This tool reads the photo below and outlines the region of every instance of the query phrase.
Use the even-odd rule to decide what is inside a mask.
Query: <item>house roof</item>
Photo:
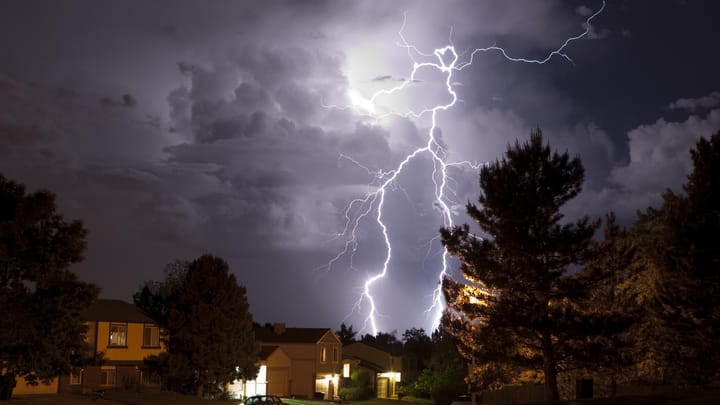
[[[87,321],[102,321],[140,323],[155,323],[155,321],[139,308],[134,305],[121,300],[107,299],[96,299],[82,314],[83,319]]]
[[[260,352],[259,357],[260,355],[260,360],[265,361],[276,351],[279,347],[280,346],[273,345],[269,345],[267,346],[262,346]]]
[[[359,341],[358,342],[354,342],[344,346],[346,348],[353,346],[365,346],[388,354],[394,356],[403,356],[402,348],[396,348],[384,346],[373,342]]]
[[[255,332],[256,340],[267,343],[317,343],[327,332],[332,330],[328,328],[291,328],[293,327],[284,328],[280,333],[276,333],[273,327],[256,327]]]
[[[347,355],[343,355],[343,359],[356,361],[359,366],[372,370],[379,373],[387,370],[385,368],[377,364],[361,358],[356,356]]]

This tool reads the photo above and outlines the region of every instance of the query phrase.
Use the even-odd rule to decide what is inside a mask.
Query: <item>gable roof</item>
[[[403,354],[402,348],[394,347],[390,347],[383,345],[378,344],[374,342],[362,341],[357,341],[344,346],[344,350],[353,347],[364,346],[372,349],[378,351],[394,356],[402,356]]]
[[[343,360],[352,360],[356,362],[360,366],[374,371],[379,373],[384,372],[387,370],[385,368],[377,364],[362,358],[356,356],[348,355],[343,354]]]
[[[279,348],[279,346],[273,345],[270,345],[266,346],[262,346],[259,354],[260,360],[266,361],[270,356],[273,353]]]
[[[139,308],[134,305],[121,300],[107,299],[96,299],[82,314],[83,319],[87,321],[100,321],[119,322],[142,323],[157,323]]]
[[[272,327],[255,327],[255,334],[256,340],[265,343],[317,343],[326,333],[333,331],[329,328],[285,328],[280,333],[276,333]]]

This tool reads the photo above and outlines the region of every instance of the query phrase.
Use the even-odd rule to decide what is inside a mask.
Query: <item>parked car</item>
[[[271,395],[255,395],[257,396],[252,396],[246,399],[244,403],[246,405],[286,405],[279,397]]]
[[[451,405],[472,405],[472,399],[471,395],[467,394],[463,395],[460,395],[455,398],[451,403]]]

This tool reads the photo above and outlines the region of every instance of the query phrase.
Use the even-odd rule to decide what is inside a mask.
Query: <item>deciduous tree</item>
[[[54,195],[46,190],[27,194],[25,187],[0,175],[0,309],[0,367],[7,369],[0,385],[0,399],[7,399],[11,397],[16,376],[21,376],[32,384],[42,381],[48,381],[57,375],[70,373],[74,367],[82,365],[87,349],[84,339],[85,327],[80,314],[96,297],[99,291],[96,286],[81,281],[70,270],[70,266],[82,260],[85,247],[86,230],[80,221],[67,221],[57,211]]]
[[[184,387],[192,389],[196,395],[201,397],[206,389],[218,387],[239,379],[252,379],[256,377],[259,348],[254,337],[252,317],[247,301],[245,287],[239,285],[234,275],[230,274],[227,263],[221,258],[208,255],[204,255],[190,263],[182,282],[174,289],[170,299],[168,326],[168,346],[170,374],[185,376]],[[175,389],[183,390],[183,385]]]

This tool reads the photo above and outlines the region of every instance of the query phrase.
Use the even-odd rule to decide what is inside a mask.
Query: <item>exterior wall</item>
[[[360,367],[355,368],[368,371],[370,375],[375,381],[371,384],[373,390],[379,398],[397,398],[397,392],[398,384],[402,378],[403,360],[401,356],[395,356],[382,350],[366,344],[359,342],[345,346],[343,349],[344,354],[355,357],[376,365],[384,371],[379,373]]]
[[[277,349],[267,358],[267,379],[268,383],[267,388],[267,394],[274,395],[282,397],[286,397],[290,395],[290,376],[292,361],[282,349]]]
[[[85,322],[88,327],[85,340],[94,346],[95,353],[104,353],[102,366],[86,366],[81,373],[80,384],[72,384],[70,376],[60,376],[58,385],[59,391],[82,392],[87,392],[98,389],[107,389],[128,388],[138,384],[149,386],[159,386],[159,381],[150,379],[150,375],[145,372],[143,365],[143,360],[150,355],[158,355],[165,349],[161,340],[158,346],[148,347],[143,346],[143,338],[145,323],[134,323],[99,321],[97,322]],[[126,345],[121,347],[109,346],[110,336],[110,323],[117,323],[127,325]],[[103,369],[115,372],[115,383],[105,384],[102,380]]]
[[[161,341],[159,346],[155,347],[143,347],[143,335],[144,323],[126,323],[127,327],[127,345],[124,347],[115,347],[109,346],[110,326],[111,322],[97,322],[96,331],[96,352],[105,352],[105,360],[122,361],[133,361],[141,363],[144,358],[151,355],[159,355],[164,349]]]
[[[561,399],[583,399],[581,394],[588,394],[582,392],[581,385],[581,380],[590,380],[592,395],[590,398],[608,398],[612,396],[613,386],[611,375],[591,370],[577,370],[570,372],[558,373],[558,387]]]
[[[334,334],[328,333],[315,344],[317,364],[317,374],[342,374],[342,343],[336,338]],[[322,356],[323,349],[325,350],[326,360],[323,361]]]
[[[382,367],[388,371],[400,371],[402,368],[402,357],[394,356],[386,352],[363,343],[353,343],[343,348],[343,354],[350,355],[362,359]]]
[[[49,384],[45,384],[41,382],[37,385],[33,386],[27,384],[25,379],[21,377],[16,377],[16,385],[13,391],[13,396],[31,395],[42,394],[54,394],[58,392],[59,385],[58,382],[58,378],[54,378]]]
[[[313,359],[292,359],[289,386],[290,395],[299,397],[312,398],[315,391],[315,365]]]
[[[494,391],[482,391],[482,405],[497,405],[518,404],[530,402],[540,402],[545,400],[545,388],[543,384],[527,384],[523,385],[507,385],[502,389]]]
[[[269,357],[268,362],[268,372],[269,392],[273,390],[273,379],[278,390],[283,390],[282,385],[278,386],[287,374],[287,395],[297,397],[313,398],[316,392],[320,391],[325,393],[325,399],[332,399],[337,396],[338,382],[342,373],[342,344],[330,329],[316,342],[291,343],[267,341],[261,344],[277,346],[287,355],[288,362],[283,363],[279,359],[277,364]],[[325,361],[322,360],[323,348],[325,348]]]

